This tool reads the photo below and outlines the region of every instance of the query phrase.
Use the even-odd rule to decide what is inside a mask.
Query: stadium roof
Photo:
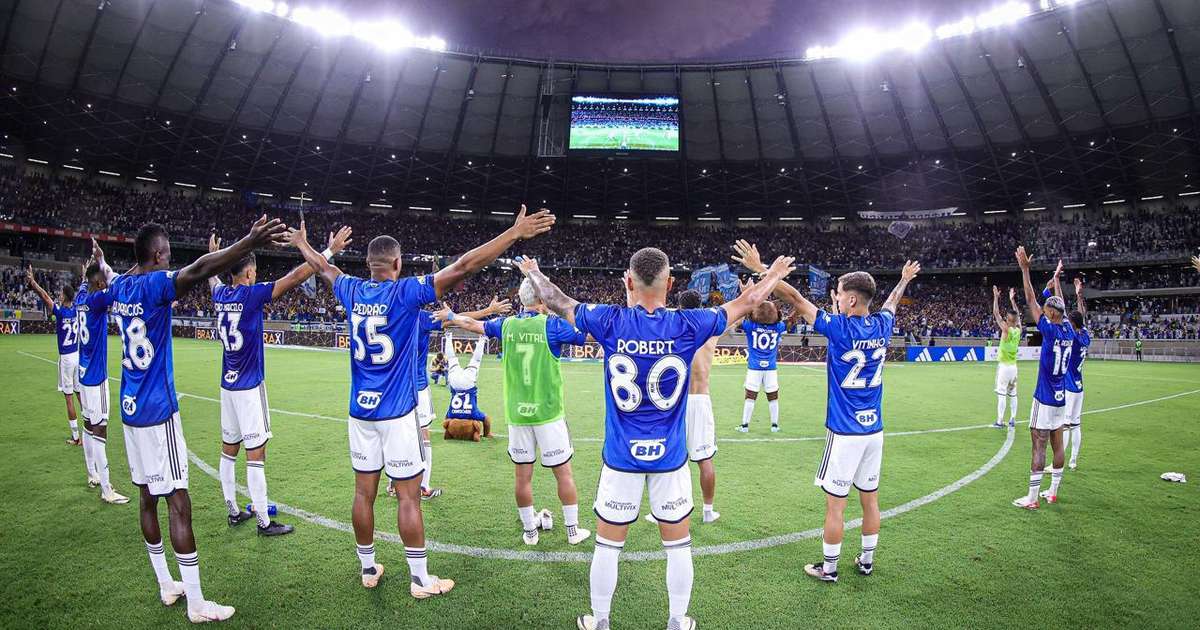
[[[867,62],[834,59],[662,65],[567,63],[415,49],[386,51],[356,37],[327,37],[299,23],[223,0],[2,0],[0,4],[3,98],[0,121],[27,153],[50,162],[76,159],[84,168],[288,194],[304,190],[363,202],[405,195],[395,203],[461,204],[481,212],[490,204],[546,195],[589,211],[618,212],[632,200],[636,208],[676,204],[683,213],[698,214],[708,207],[735,208],[750,194],[750,208],[777,209],[793,204],[826,211],[865,209],[868,204],[924,208],[943,203],[1012,208],[1025,203],[1098,202],[1109,190],[1122,195],[1190,185],[1200,165],[1197,102],[1200,97],[1200,4],[1192,0],[1088,0],[1026,18],[1017,25],[932,42],[917,54],[892,54]],[[569,174],[573,160],[542,160],[538,114],[565,121],[565,96],[575,90],[680,93],[685,161],[638,160],[633,167],[640,182],[619,182],[629,172],[605,167]],[[587,196],[594,187],[606,191],[599,201]]]

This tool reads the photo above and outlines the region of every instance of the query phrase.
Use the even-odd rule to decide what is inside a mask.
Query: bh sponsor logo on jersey
[[[869,426],[876,423],[878,419],[878,413],[874,410],[865,410],[861,411],[855,411],[855,420],[861,425],[865,426]]]
[[[135,415],[137,408],[135,397],[126,395],[122,397],[122,409],[126,415]]]
[[[649,462],[658,460],[665,455],[665,438],[660,439],[642,440],[630,440],[630,453],[636,460]]]
[[[359,391],[356,400],[356,401],[359,406],[365,409],[374,409],[380,404],[382,397],[381,391]]]
[[[525,417],[530,417],[536,415],[540,406],[540,403],[528,402],[523,402],[518,404],[517,411],[518,414]]]
[[[235,370],[230,370],[225,373],[224,378],[225,383],[233,384],[238,380],[239,372]]]

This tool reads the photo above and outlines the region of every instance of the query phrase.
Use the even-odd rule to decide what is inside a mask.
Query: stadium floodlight
[[[135,176],[135,179],[139,180],[153,183],[157,183],[158,181],[157,179],[143,176]]]
[[[749,222],[762,221],[761,217],[738,217],[737,219],[738,221]]]
[[[329,199],[329,203],[336,205],[343,205],[345,206],[352,205],[352,202],[343,200],[339,200]]]
[[[714,222],[718,222],[722,220],[720,217],[698,217],[697,220],[699,221]]]
[[[229,193],[233,193],[235,191],[229,188],[219,187],[214,186],[209,189],[217,192]]]
[[[1065,209],[1071,209],[1087,207],[1085,203],[1075,203],[1073,204],[1066,204],[1062,206]]]
[[[843,221],[847,218],[843,216],[833,216],[829,218],[832,221]]]
[[[333,37],[340,37],[350,33],[355,26],[346,16],[336,11],[327,8],[317,9],[302,7],[294,10],[290,19],[296,22],[314,29],[322,36]]]
[[[121,173],[105,170],[99,170],[98,173],[104,175],[115,177],[121,177]]]
[[[408,209],[418,211],[432,211],[432,207],[414,206],[409,206]]]
[[[395,21],[388,20],[375,22],[359,22],[354,25],[354,36],[363,41],[374,45],[386,51],[394,51],[412,46],[415,38],[403,25]]]
[[[1124,199],[1116,199],[1114,200],[1107,200],[1102,202],[1103,205],[1112,205],[1124,203],[1127,201]]]
[[[597,217],[596,215],[584,214],[574,214],[572,218],[583,219],[596,219]]]
[[[504,216],[513,216],[514,214],[513,212],[507,211],[492,211],[489,213],[493,215]]]
[[[275,3],[275,5],[273,9],[273,13],[278,16],[286,18],[290,12],[290,8],[287,2],[280,1]]]
[[[234,0],[234,3],[256,11],[267,12],[273,12],[275,9],[275,3],[271,0]]]
[[[390,204],[374,203],[369,203],[369,207],[385,209],[391,209],[394,207]]]
[[[174,182],[174,185],[177,186],[194,189],[198,186],[195,184],[182,182]]]
[[[937,38],[942,40],[972,34],[976,29],[976,23],[974,19],[969,17],[965,17],[958,21],[942,25],[936,28],[935,31]]]
[[[655,219],[657,221],[678,221],[680,217],[674,216],[656,216]]]
[[[13,159],[15,157],[11,154],[5,153],[0,153],[0,157],[9,159]]]
[[[1024,212],[1038,212],[1046,210],[1046,207],[1042,207],[1038,206],[1040,207],[1034,207],[1026,208],[1025,207]]]
[[[1147,201],[1160,200],[1164,198],[1164,195],[1155,195],[1149,196],[1141,197],[1141,201]]]
[[[987,210],[989,211],[984,211],[983,214],[1002,214],[1008,212],[1005,210]]]
[[[779,221],[803,221],[803,217],[779,217]]]
[[[63,164],[62,167],[67,169],[79,171],[83,171],[84,169],[85,168],[75,165],[67,164]]]
[[[1190,191],[1188,192],[1180,193],[1176,196],[1181,197],[1188,197],[1200,194],[1200,191]]]
[[[958,211],[956,212],[952,212],[950,216],[966,216],[967,213],[962,211]]]
[[[269,198],[273,198],[274,194],[270,193],[258,192],[253,192],[252,194],[256,196]]]
[[[27,158],[27,161],[33,163],[37,164],[46,165],[48,164],[48,162],[44,160],[33,158]]]
[[[1031,14],[1030,5],[1026,2],[1008,2],[981,14],[975,20],[977,28],[984,29],[1008,26]]]
[[[458,208],[451,208],[448,210],[452,213],[470,214],[474,213],[471,210]]]

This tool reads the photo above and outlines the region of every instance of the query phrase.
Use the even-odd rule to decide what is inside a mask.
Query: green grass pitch
[[[884,521],[873,576],[861,578],[850,566],[860,544],[858,531],[847,531],[841,583],[818,583],[802,576],[802,565],[820,558],[820,542],[812,538],[762,549],[696,557],[691,613],[705,628],[890,627],[1193,627],[1200,612],[1199,548],[1200,366],[1090,361],[1080,468],[1065,475],[1059,503],[1031,514],[1009,505],[1027,486],[1029,439],[1019,424],[1012,449],[990,470],[950,494]],[[162,607],[139,532],[136,505],[106,506],[86,487],[80,450],[65,445],[63,399],[56,391],[52,336],[0,337],[2,397],[0,481],[0,627],[186,627],[184,604]],[[298,526],[295,534],[281,539],[259,539],[250,525],[228,529],[218,482],[192,463],[190,484],[205,595],[239,610],[227,627],[416,628],[568,628],[589,608],[588,565],[582,562],[527,562],[430,552],[430,572],[457,580],[458,587],[446,597],[416,602],[408,594],[404,552],[397,543],[377,540],[377,558],[389,569],[380,589],[362,589],[352,535],[286,514],[278,519]],[[826,377],[819,367],[781,367],[782,434],[769,433],[766,406],[761,400],[749,435],[739,434],[743,368],[715,367],[713,400],[717,417],[718,524],[692,526],[696,549],[800,532],[821,526],[824,496],[811,482],[821,454]],[[267,471],[272,500],[348,524],[353,484],[346,436],[347,358],[343,353],[271,348],[267,352],[268,397],[275,410]],[[434,434],[434,481],[446,494],[423,507],[430,541],[524,552],[512,496],[513,471],[502,439],[480,443],[446,442]],[[885,371],[885,419],[889,432],[929,431],[990,424],[995,410],[991,364],[890,364]],[[930,495],[979,469],[1002,452],[1006,432],[981,428],[891,436],[886,443],[880,501],[885,510]],[[219,461],[219,347],[215,342],[175,340],[175,377],[181,401],[188,448],[211,467]],[[592,530],[603,413],[602,378],[598,364],[565,364],[568,416],[575,440],[582,526]],[[667,613],[663,561],[622,561],[612,620],[617,628],[663,628]],[[537,550],[590,552],[593,545],[567,546],[551,475],[539,467],[534,477],[536,504],[555,512],[555,531],[544,534]],[[108,449],[117,490],[132,495],[119,419],[113,419]],[[488,356],[482,371],[480,405],[493,415],[501,412],[498,361]],[[631,527],[627,550],[660,550],[656,528],[640,521]],[[379,530],[395,533],[394,504],[381,494],[376,510]],[[1035,365],[1021,364],[1021,416],[1028,413]],[[1193,479],[1183,486],[1158,480],[1163,471],[1185,472]],[[439,416],[448,403],[445,388],[433,387]],[[110,337],[110,371],[118,368],[117,340]],[[246,483],[239,457],[238,483]]]
[[[677,130],[648,129],[640,128],[578,128],[571,128],[570,134],[569,149],[583,149],[644,150],[679,151],[679,134]]]

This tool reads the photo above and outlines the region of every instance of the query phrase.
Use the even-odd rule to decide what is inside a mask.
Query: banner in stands
[[[19,320],[0,320],[0,335],[15,335],[20,333],[20,324]]]
[[[907,360],[915,362],[970,362],[986,361],[985,347],[965,346],[949,347],[907,347]]]
[[[876,211],[864,210],[857,213],[860,218],[867,219],[894,220],[917,219],[926,219],[941,218],[951,216],[958,211],[958,207],[947,207],[947,208],[913,211]]]
[[[822,299],[827,295],[830,274],[810,264],[808,282],[809,282],[810,294],[814,299]]]

